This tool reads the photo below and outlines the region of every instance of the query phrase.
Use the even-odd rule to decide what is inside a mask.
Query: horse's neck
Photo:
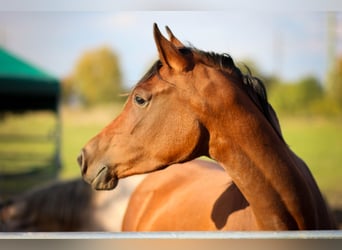
[[[239,119],[238,123],[234,125],[237,119],[229,119],[229,127],[222,127],[214,131],[221,131],[213,136],[219,143],[213,142],[210,146],[210,155],[215,159],[222,164],[246,198],[252,208],[259,225],[261,229],[307,229],[315,227],[315,210],[310,206],[314,206],[313,195],[306,180],[307,176],[303,172],[302,168],[306,166],[298,166],[299,162],[294,155],[271,126],[266,120],[243,121]],[[245,128],[241,128],[241,124],[244,124]]]

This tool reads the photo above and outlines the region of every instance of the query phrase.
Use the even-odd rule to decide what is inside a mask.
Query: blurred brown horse
[[[119,178],[160,170],[172,164],[189,161],[200,156],[207,156],[217,161],[231,177],[217,183],[226,183],[226,187],[219,192],[214,188],[216,174],[207,176],[213,181],[202,181],[202,193],[215,193],[217,199],[224,198],[224,207],[228,204],[235,211],[247,210],[231,220],[225,220],[227,212],[223,209],[216,214],[216,229],[277,230],[295,230],[330,229],[335,227],[318,187],[305,163],[292,152],[283,139],[268,102],[264,86],[261,81],[249,75],[244,75],[227,54],[210,53],[184,46],[168,29],[171,39],[166,39],[154,24],[154,37],[160,58],[134,88],[121,114],[88,143],[83,149],[78,159],[84,179],[96,189],[111,189],[116,187]],[[197,225],[207,224],[213,218],[198,216],[203,206],[184,208],[189,204],[185,203],[173,208],[175,217],[160,216],[156,225],[133,223],[132,227],[123,227],[127,230],[188,230],[176,221],[183,221],[183,225],[192,224],[191,230],[197,230]],[[156,196],[155,204],[148,212],[156,216],[167,209],[164,205],[165,199],[180,202],[182,191],[169,196],[178,186],[177,178],[173,178],[165,192]],[[241,199],[235,200],[224,194],[225,190],[241,193]],[[185,176],[191,179],[193,172],[185,170]],[[183,186],[185,191],[192,181],[186,181]],[[212,226],[198,228],[198,230],[212,230]],[[200,195],[195,190],[187,196]],[[193,179],[194,183],[198,175],[194,175]],[[193,211],[186,214],[182,211]],[[135,213],[140,213],[138,208]]]
[[[67,181],[58,181],[35,188],[15,197],[9,199],[0,203],[0,231],[11,232],[34,232],[41,231],[48,232],[71,231],[121,231],[122,220],[130,194],[141,178],[141,177],[126,179],[118,189],[108,192],[99,192],[94,190],[80,178]]]

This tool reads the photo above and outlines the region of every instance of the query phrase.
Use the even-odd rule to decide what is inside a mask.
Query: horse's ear
[[[159,53],[159,57],[162,63],[162,64],[167,65],[171,68],[177,71],[184,71],[188,69],[191,62],[189,62],[187,58],[180,52],[174,44],[166,39],[161,33],[157,25],[158,24],[154,24],[154,37],[157,48]]]
[[[165,26],[167,32],[169,36],[170,41],[178,48],[185,47],[182,42],[179,41],[174,35],[171,30],[167,25],[166,28]]]

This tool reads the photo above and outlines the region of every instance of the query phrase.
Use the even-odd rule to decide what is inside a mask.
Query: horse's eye
[[[138,95],[135,95],[134,100],[136,104],[142,107],[145,107],[148,103],[148,101]]]

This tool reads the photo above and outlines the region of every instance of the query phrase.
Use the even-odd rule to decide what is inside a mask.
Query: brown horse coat
[[[132,175],[156,171],[176,163],[186,162],[201,156],[207,156],[218,162],[225,170],[248,203],[254,215],[254,220],[249,216],[240,216],[238,223],[252,230],[257,225],[257,230],[307,230],[336,228],[317,185],[306,164],[289,148],[281,134],[272,109],[267,99],[266,89],[260,80],[252,76],[243,74],[229,55],[202,51],[195,48],[182,45],[170,32],[170,40],[166,39],[155,23],[154,28],[154,38],[159,55],[159,59],[135,87],[130,94],[123,110],[119,116],[86,144],[78,158],[83,178],[96,189],[112,189],[116,187],[119,179]],[[226,200],[226,205],[235,206],[232,200]],[[158,214],[158,207],[163,207],[162,203],[152,211]],[[214,190],[209,186],[205,186],[208,193]],[[177,218],[188,219],[180,213]],[[159,220],[169,220],[163,216]],[[192,185],[189,180],[186,185]]]
[[[163,170],[149,174],[140,184],[136,189],[132,195],[123,222],[123,231],[172,231],[176,230],[183,231],[234,230],[250,230],[257,229],[256,222],[251,208],[246,200],[232,180],[222,167],[212,162],[200,160],[196,160],[181,164],[175,164]]]

